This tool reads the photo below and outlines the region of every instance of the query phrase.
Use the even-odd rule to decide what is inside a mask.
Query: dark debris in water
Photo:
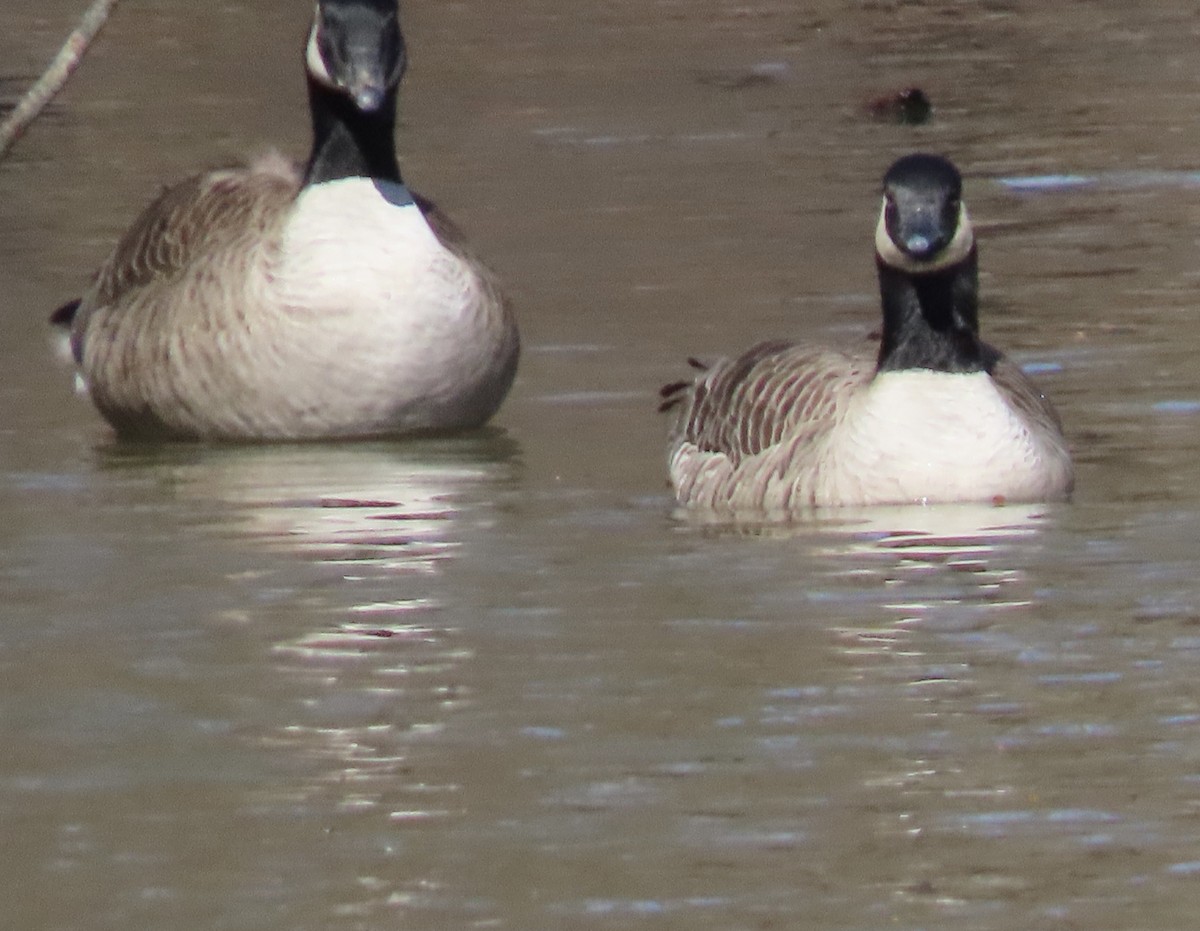
[[[867,110],[871,117],[880,121],[895,122],[908,125],[919,125],[927,122],[932,115],[933,105],[928,95],[920,87],[910,87],[900,91],[876,97],[867,104]]]

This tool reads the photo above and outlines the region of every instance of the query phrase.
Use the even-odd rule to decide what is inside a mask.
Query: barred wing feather
[[[759,344],[735,359],[719,361],[693,385],[679,415],[673,445],[690,444],[702,452],[724,455],[734,466],[802,433],[813,439],[834,426],[846,400],[857,387],[869,381],[875,368],[872,356],[776,341]]]
[[[216,264],[226,261],[233,264],[253,253],[252,246],[282,228],[287,209],[299,192],[299,173],[281,159],[270,159],[247,169],[224,169],[201,174],[164,190],[141,214],[114,249],[99,274],[88,303],[98,307],[116,304],[130,292],[148,285],[168,281],[201,258]]]

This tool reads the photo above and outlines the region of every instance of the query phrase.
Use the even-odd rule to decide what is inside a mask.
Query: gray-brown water
[[[516,388],[491,432],[462,440],[266,448],[117,445],[50,356],[44,317],[81,288],[113,238],[161,182],[274,145],[301,155],[308,139],[298,55],[311,5],[298,1],[124,4],[68,91],[0,169],[0,851],[0,926],[25,929],[721,928],[1191,928],[1200,905],[1200,318],[1200,80],[1197,9],[1187,2],[882,2],[407,0],[404,19],[411,53],[400,140],[406,178],[453,213],[507,284],[520,312],[526,351]],[[961,164],[981,241],[985,333],[1039,375],[1061,409],[1079,464],[1078,494],[1065,507],[880,509],[773,533],[720,533],[675,518],[666,489],[656,387],[685,373],[684,357],[738,350],[767,335],[848,339],[877,321],[870,242],[880,173],[897,153],[942,150]],[[8,0],[0,33],[0,79],[37,73],[84,3]],[[916,128],[870,117],[868,100],[916,83],[934,99],[934,119]]]

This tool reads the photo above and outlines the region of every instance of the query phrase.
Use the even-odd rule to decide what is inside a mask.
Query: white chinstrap
[[[965,204],[960,205],[955,234],[950,243],[934,257],[928,260],[917,260],[903,252],[894,242],[888,232],[886,224],[887,202],[884,198],[875,232],[875,248],[878,255],[888,266],[910,274],[922,274],[934,272],[956,265],[968,256],[974,245],[974,235]]]
[[[319,4],[315,11],[312,25],[306,47],[305,60],[308,73],[319,83],[331,89],[337,89],[338,85],[333,79],[321,54],[318,38],[322,20]]]

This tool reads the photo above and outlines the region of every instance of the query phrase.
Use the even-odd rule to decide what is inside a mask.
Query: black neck
[[[365,113],[355,107],[349,98],[309,78],[309,97],[313,128],[313,148],[304,178],[304,185],[355,177],[364,177],[400,183],[401,179],[395,148],[394,135],[396,103],[394,90],[375,112]]]
[[[926,369],[947,372],[990,371],[999,354],[978,338],[978,314],[977,254],[974,246],[967,257],[957,264],[931,273],[915,274],[895,269],[876,257],[883,310],[883,334],[878,361],[878,370]]]

